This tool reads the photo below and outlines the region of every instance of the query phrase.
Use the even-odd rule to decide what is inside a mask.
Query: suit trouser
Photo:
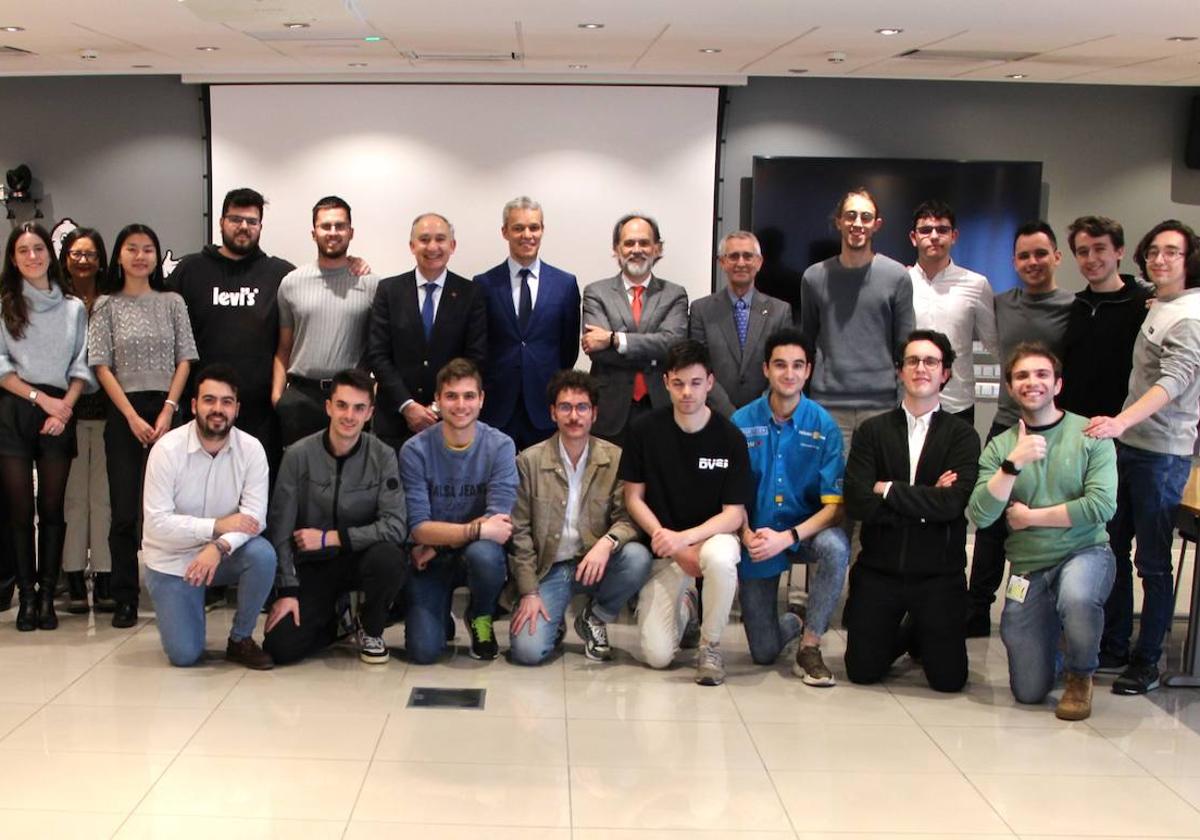
[[[91,565],[93,572],[111,572],[111,556],[108,543],[111,515],[104,438],[105,420],[78,420],[76,426],[78,454],[72,466],[66,487],[65,517],[68,527],[66,533],[63,564],[64,572],[80,572],[85,570],[90,552]]]

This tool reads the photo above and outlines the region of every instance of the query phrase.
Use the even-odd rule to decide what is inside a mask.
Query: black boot
[[[76,615],[88,614],[89,608],[86,578],[84,572],[66,572],[68,592],[68,603],[67,612]]]
[[[66,530],[66,523],[49,523],[41,521],[38,530],[39,580],[39,627],[44,630],[52,630],[58,628],[58,619],[54,609],[55,589],[60,573]]]
[[[37,628],[39,618],[35,576],[36,564],[34,550],[34,538],[32,526],[14,529],[11,539],[19,593],[19,605],[16,626],[19,631],[31,631]]]
[[[102,613],[111,613],[115,610],[116,604],[111,594],[111,572],[95,572],[93,576],[93,603],[96,611]]]

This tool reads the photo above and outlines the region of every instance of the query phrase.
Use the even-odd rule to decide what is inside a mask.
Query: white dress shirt
[[[422,311],[426,295],[425,286],[428,282],[433,282],[437,285],[433,292],[433,299],[434,315],[435,321],[437,312],[447,278],[448,270],[444,268],[437,278],[431,281],[427,280],[421,273],[419,269],[415,269],[418,314]]]
[[[520,308],[520,302],[521,284],[520,271],[526,268],[530,271],[528,282],[531,300],[531,308],[536,305],[539,284],[540,268],[540,258],[536,258],[529,266],[523,266],[516,262],[511,256],[506,259],[509,270],[514,310],[519,316]]]
[[[622,279],[627,297],[631,307],[633,302],[634,295],[632,290],[636,287],[647,289],[653,275],[651,274],[646,275],[645,280],[639,284],[632,282],[622,273]],[[627,344],[625,332],[616,332],[617,340],[617,352],[623,355],[627,352]],[[643,314],[646,303],[645,291],[644,290],[642,296]]]
[[[915,478],[918,464],[934,413],[939,409],[935,408],[918,417],[911,413],[906,405],[901,404],[907,421],[908,437],[908,445],[910,466],[909,485],[915,484]]]
[[[147,567],[165,574],[181,576],[200,550],[214,540],[213,529],[217,519],[238,511],[253,517],[265,526],[268,498],[268,467],[264,449],[258,440],[237,428],[232,428],[222,449],[212,456],[201,445],[196,420],[165,434],[151,449],[146,468],[143,496],[144,518],[141,558]],[[228,532],[221,537],[235,552],[252,536],[241,532]]]
[[[573,466],[560,438],[558,444],[559,452],[568,482],[568,492],[563,525],[555,558],[556,563],[575,558],[580,552],[582,545],[578,527],[578,518],[582,500],[583,480],[591,444],[586,444],[577,464]]]
[[[909,269],[912,285],[916,328],[932,329],[946,334],[956,355],[952,368],[952,377],[940,395],[941,407],[950,412],[961,412],[973,406],[975,401],[975,383],[972,347],[974,338],[980,340],[991,355],[998,354],[997,334],[992,290],[985,276],[956,265],[953,261],[930,279],[918,263]]]

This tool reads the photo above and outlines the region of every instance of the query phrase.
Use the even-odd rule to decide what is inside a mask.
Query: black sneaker
[[[1141,695],[1158,688],[1160,684],[1159,671],[1155,663],[1133,660],[1115,680],[1112,689],[1113,693],[1119,695]]]
[[[493,628],[493,621],[491,615],[485,615],[465,620],[465,622],[470,639],[469,655],[473,658],[479,660],[494,660],[498,654],[498,644],[495,639]]]
[[[138,622],[138,609],[136,604],[131,604],[118,602],[113,614],[111,623],[114,628],[126,629],[134,627]]]
[[[577,615],[574,624],[574,629],[584,643],[584,653],[587,658],[594,661],[609,661],[612,657],[612,653],[608,638],[606,623],[595,617],[590,605]]]
[[[1099,665],[1095,673],[1108,674],[1121,674],[1131,662],[1128,654],[1118,655],[1101,649],[1099,654]]]

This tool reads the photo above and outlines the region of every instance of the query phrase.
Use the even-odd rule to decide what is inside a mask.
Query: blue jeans
[[[1117,510],[1108,527],[1117,565],[1114,585],[1105,609],[1106,615],[1102,649],[1121,658],[1128,653],[1133,629],[1133,588],[1132,571],[1135,565],[1142,582],[1144,596],[1139,636],[1132,655],[1135,659],[1156,664],[1161,657],[1164,638],[1173,620],[1174,606],[1173,573],[1170,553],[1178,508],[1191,466],[1191,458],[1157,453],[1117,443],[1118,485]],[[1131,565],[1130,559],[1132,543],[1136,536],[1137,549]]]
[[[823,636],[828,629],[844,584],[849,562],[850,544],[845,531],[837,527],[830,527],[799,543],[798,560],[813,566],[807,609],[806,628],[818,636]],[[763,579],[743,579],[738,582],[743,621],[753,661],[757,664],[769,664],[775,661],[781,651],[795,636],[793,622],[780,620],[778,609],[778,575]]]
[[[184,667],[194,665],[202,656],[205,648],[206,622],[204,606],[206,587],[190,585],[182,576],[167,574],[146,567],[145,580],[154,605],[159,633],[164,651],[172,665]],[[218,566],[212,582],[213,586],[237,585],[237,605],[230,638],[236,642],[252,636],[258,616],[273,585],[277,563],[276,552],[270,542],[262,537],[253,537],[229,557],[222,560]]]
[[[1040,703],[1053,687],[1056,675],[1056,657],[1060,635],[1066,635],[1065,667],[1071,673],[1090,676],[1098,667],[1099,643],[1104,621],[1104,605],[1113,584],[1115,562],[1111,548],[1106,544],[1081,550],[1054,567],[1028,574],[1029,588],[1023,604],[1006,597],[1001,619],[1001,637],[1008,653],[1010,685],[1014,697],[1021,703]]]
[[[538,618],[536,630],[531,634],[526,627],[517,635],[510,633],[511,658],[515,664],[540,665],[553,653],[556,636],[565,619],[566,611],[572,597],[577,594],[592,595],[591,608],[595,617],[606,623],[616,620],[622,607],[638,592],[649,576],[653,561],[651,551],[642,543],[630,542],[610,557],[603,576],[598,583],[587,587],[574,578],[579,560],[563,561],[552,565],[538,583],[538,592],[550,617],[548,621]]]
[[[410,661],[420,664],[431,664],[440,656],[446,647],[446,628],[454,589],[464,585],[468,587],[470,596],[465,618],[469,622],[473,617],[494,615],[500,593],[506,581],[507,561],[504,547],[490,540],[479,539],[457,550],[440,553],[421,571],[413,571],[409,584],[409,600],[405,623],[405,645]]]

